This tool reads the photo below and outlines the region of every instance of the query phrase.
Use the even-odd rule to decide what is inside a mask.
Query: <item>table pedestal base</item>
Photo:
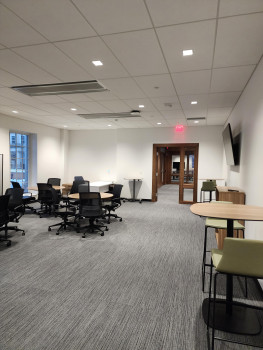
[[[226,314],[226,301],[221,299],[216,299],[215,310],[215,329],[227,332],[236,334],[249,335],[258,335],[261,331],[261,327],[255,310],[249,308],[244,304],[235,302],[232,306],[232,314]],[[208,298],[203,301],[202,310],[204,320],[207,325],[208,323],[208,310],[209,300]],[[210,313],[209,326],[212,327],[213,313],[213,299],[211,299],[210,306]]]

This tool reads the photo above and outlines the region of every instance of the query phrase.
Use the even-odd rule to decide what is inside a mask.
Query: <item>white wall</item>
[[[241,131],[241,151],[240,166],[236,167],[232,166],[227,168],[227,184],[241,187],[246,192],[246,204],[263,206],[263,183],[261,174],[263,173],[263,163],[262,159],[263,141],[263,61],[262,59],[257,68],[233,111],[228,121],[231,125],[233,135]],[[249,237],[263,240],[263,222],[246,222],[246,237]]]
[[[69,160],[70,168],[67,175],[68,181],[71,181],[75,175],[82,175],[86,179],[91,181],[100,180],[112,180],[124,184],[122,195],[130,198],[131,194],[129,184],[125,177],[142,177],[143,181],[140,188],[139,198],[151,199],[152,189],[152,156],[154,143],[199,143],[199,178],[222,177],[223,152],[222,133],[222,127],[218,126],[212,126],[210,127],[186,127],[184,132],[180,134],[175,132],[173,128],[126,129],[106,130],[74,131],[69,131]]]
[[[9,136],[9,131],[14,131],[37,134],[37,182],[46,182],[49,177],[58,177],[63,178],[63,171],[61,159],[60,129],[50,127],[30,122],[20,119],[0,114],[0,153],[4,153],[4,190],[10,186],[10,159]],[[30,185],[35,185],[35,183],[30,183]]]

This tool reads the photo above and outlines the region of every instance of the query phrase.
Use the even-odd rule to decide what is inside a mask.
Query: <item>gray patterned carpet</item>
[[[161,188],[158,202],[124,203],[117,213],[123,217],[123,222],[112,222],[103,238],[98,234],[88,234],[85,240],[80,234],[70,231],[65,232],[58,236],[47,230],[49,224],[57,222],[58,218],[39,218],[35,215],[25,215],[18,225],[26,230],[26,235],[12,234],[12,245],[9,249],[1,242],[0,247],[0,350],[202,350],[207,349],[206,329],[201,314],[201,303],[206,294],[201,293],[201,257],[204,228],[204,220],[190,213],[188,205],[178,205],[177,186],[169,185]],[[216,349],[241,349],[238,345],[216,342]],[[249,286],[249,294],[255,299],[260,299],[252,281]],[[214,239],[211,233],[209,245],[214,245]],[[259,344],[263,344],[261,336],[256,338]],[[235,289],[240,297],[240,288],[238,284]]]

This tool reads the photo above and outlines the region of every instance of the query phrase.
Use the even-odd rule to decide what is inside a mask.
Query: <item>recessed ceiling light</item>
[[[12,112],[16,114],[18,114],[18,111],[14,110]]]
[[[183,50],[183,56],[188,56],[193,55],[193,50],[189,49],[191,50]]]
[[[99,61],[92,61],[92,63],[96,66],[101,66],[104,64],[102,62],[98,60]]]
[[[159,122],[156,124],[160,125],[163,123]]]
[[[108,127],[111,127],[113,125],[109,124]]]
[[[196,124],[200,122],[196,120],[193,122],[196,123]]]
[[[192,106],[193,105],[199,103],[196,101],[191,101]]]
[[[67,125],[64,125],[64,128],[67,128]]]
[[[73,111],[77,111],[77,109],[75,108],[69,108]]]
[[[139,105],[139,108],[144,108],[146,106],[142,105]]]

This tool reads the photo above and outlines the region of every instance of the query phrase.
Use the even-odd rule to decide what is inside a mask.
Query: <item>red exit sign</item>
[[[177,126],[176,124],[175,131],[178,132],[183,132],[184,130],[184,126],[179,124]]]

